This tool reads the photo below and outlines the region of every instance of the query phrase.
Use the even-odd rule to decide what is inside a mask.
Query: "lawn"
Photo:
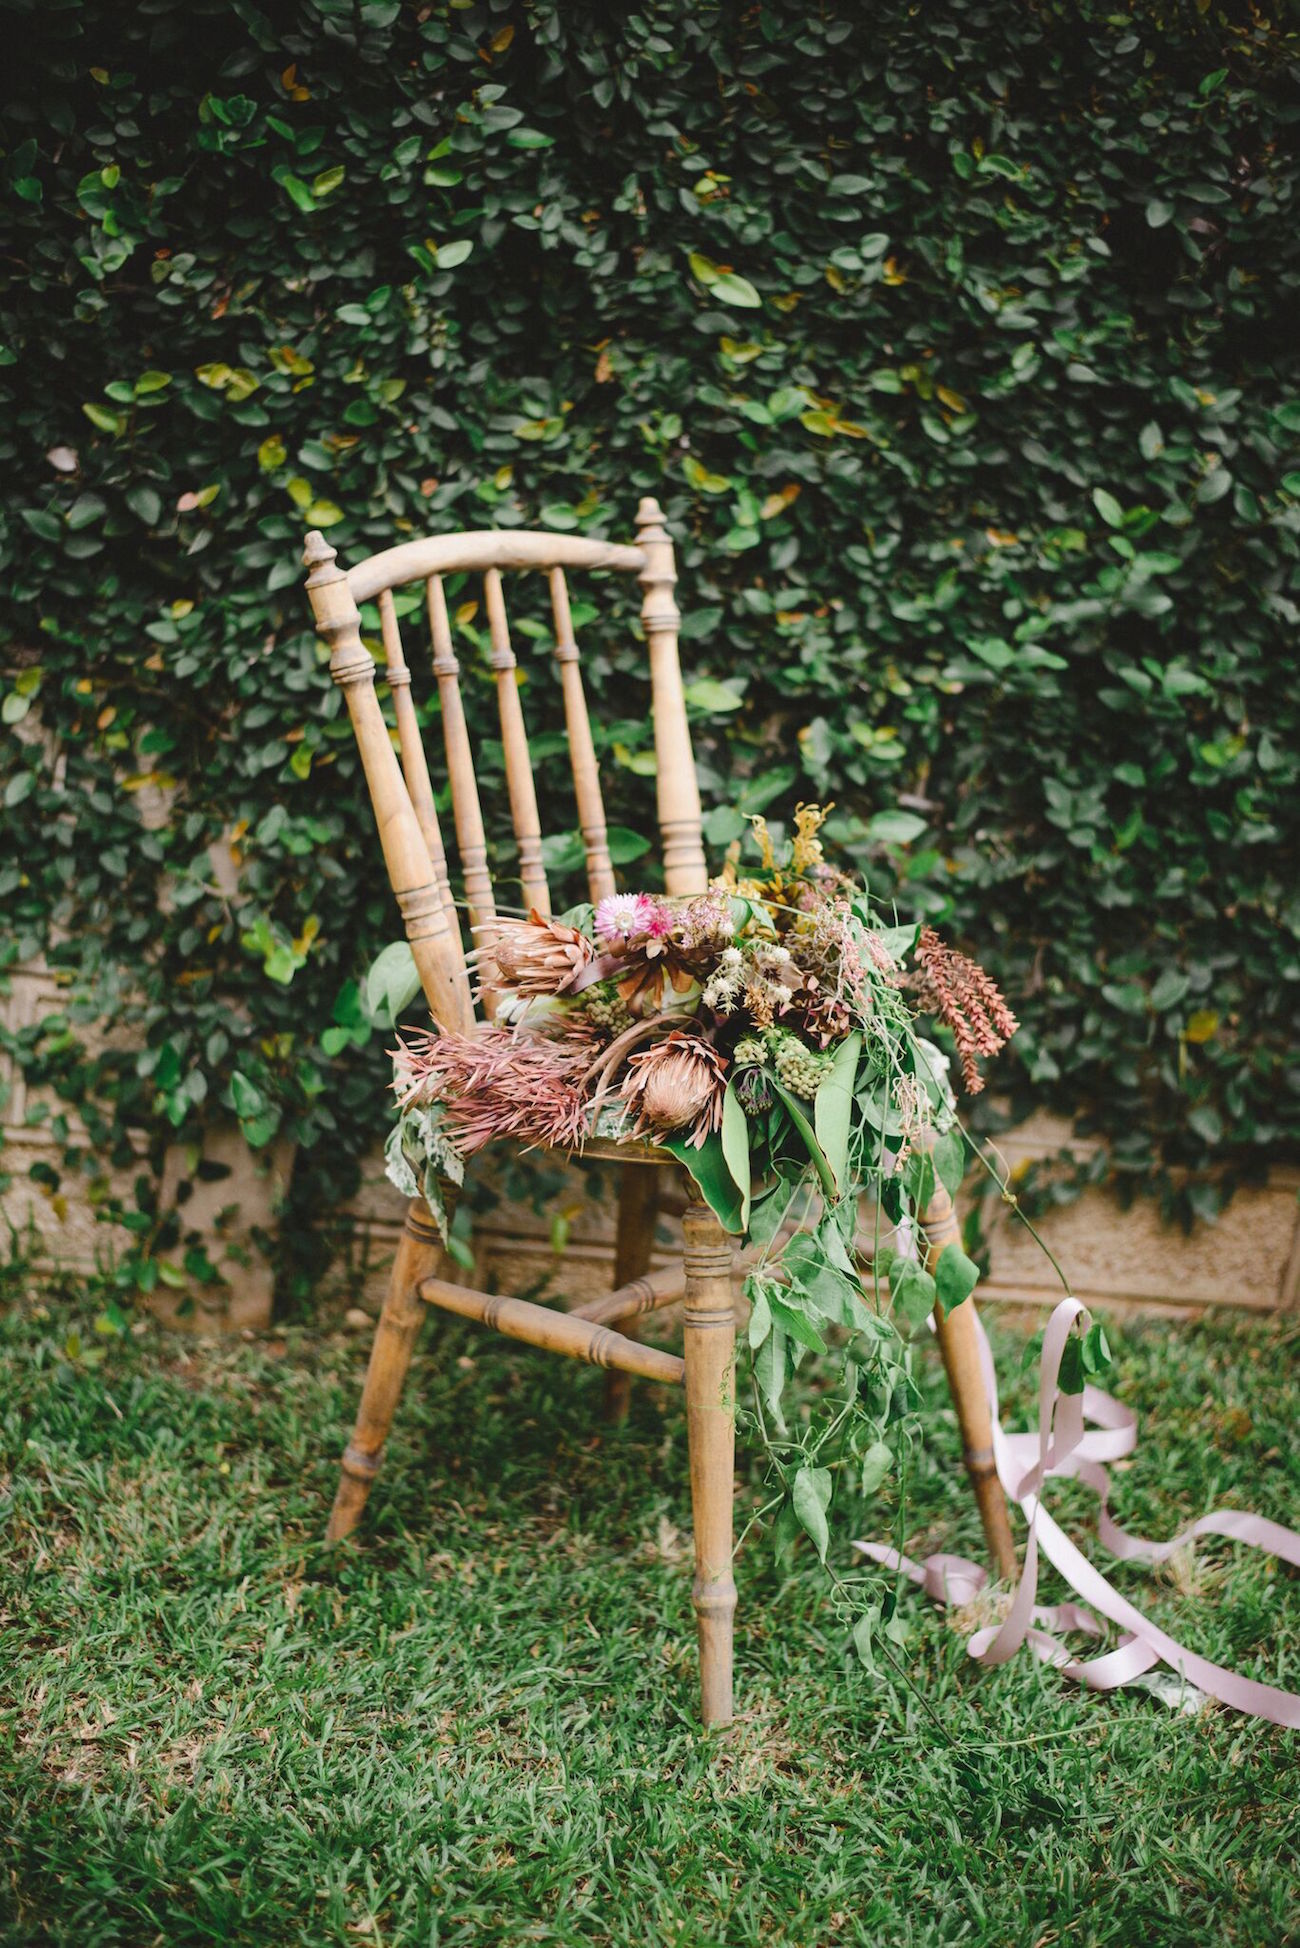
[[[738,1722],[722,1736],[696,1728],[684,1410],[679,1395],[638,1383],[625,1429],[600,1424],[601,1376],[439,1319],[429,1326],[360,1547],[331,1562],[316,1548],[365,1357],[364,1340],[326,1325],[223,1346],[138,1329],[89,1369],[62,1350],[77,1309],[17,1305],[4,1317],[0,1583],[1,1942],[8,1944],[561,1944],[1094,1943],[1281,1942],[1298,1937],[1296,1738],[1219,1710],[1180,1717],[1148,1694],[1083,1695],[1029,1657],[981,1675],[951,1621],[909,1594],[908,1687],[857,1667],[807,1558],[783,1581],[754,1537],[739,1557]],[[1296,1323],[1120,1326],[1116,1386],[1145,1416],[1139,1457],[1117,1476],[1117,1518],[1159,1535],[1219,1502],[1296,1522],[1300,1505]],[[1120,1568],[1119,1585],[1196,1648],[1253,1674],[1300,1686],[1300,1579],[1266,1558],[1211,1540],[1160,1577]],[[916,1547],[979,1551],[939,1372],[926,1354],[933,1434],[910,1482],[908,1531]],[[1007,1326],[996,1337],[1004,1373],[1019,1374],[1023,1341]],[[862,1509],[858,1533],[883,1534],[891,1504]],[[1081,1517],[1086,1503],[1068,1488],[1055,1501]]]

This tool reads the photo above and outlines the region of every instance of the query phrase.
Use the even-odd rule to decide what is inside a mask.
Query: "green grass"
[[[71,1365],[60,1351],[71,1315],[15,1307],[5,1320],[0,1578],[0,1940],[7,1944],[562,1944],[1095,1943],[1284,1942],[1297,1917],[1296,1738],[1219,1711],[1179,1718],[1146,1694],[1083,1695],[1025,1654],[994,1674],[975,1670],[952,1623],[909,1594],[911,1692],[855,1666],[809,1562],[783,1584],[759,1540],[741,1553],[737,1724],[712,1738],[696,1729],[686,1456],[681,1396],[639,1384],[625,1430],[600,1425],[601,1376],[439,1320],[429,1328],[359,1549],[332,1563],[316,1549],[366,1352],[361,1340],[322,1328],[231,1347],[193,1346],[151,1330],[110,1346],[99,1368]],[[1296,1327],[1128,1326],[1118,1330],[1117,1384],[1148,1423],[1136,1463],[1117,1477],[1118,1519],[1155,1535],[1222,1501],[1295,1522],[1300,1514]],[[1176,1635],[1250,1673],[1300,1687],[1300,1587],[1294,1574],[1255,1554],[1210,1541],[1173,1578],[1120,1568],[1117,1581]],[[940,1375],[926,1368],[934,1432],[910,1485],[909,1532],[917,1546],[979,1552]],[[861,1510],[856,1533],[883,1534],[891,1507]],[[1005,1330],[997,1341],[1005,1372],[1019,1368],[1020,1341]]]

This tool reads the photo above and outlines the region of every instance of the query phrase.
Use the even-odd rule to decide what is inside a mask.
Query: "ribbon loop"
[[[1027,1434],[1006,1435],[1001,1426],[993,1355],[981,1320],[975,1318],[980,1358],[991,1408],[993,1453],[1003,1491],[1019,1504],[1029,1525],[1023,1567],[1004,1620],[976,1631],[966,1646],[974,1660],[991,1667],[1007,1662],[1023,1645],[1085,1687],[1105,1692],[1133,1682],[1161,1663],[1219,1703],[1284,1727],[1300,1729],[1300,1695],[1245,1678],[1191,1652],[1153,1625],[1093,1566],[1041,1505],[1041,1491],[1050,1478],[1077,1478],[1098,1495],[1098,1534],[1103,1545],[1116,1559],[1160,1563],[1197,1535],[1217,1534],[1267,1552],[1300,1568],[1300,1534],[1268,1519],[1240,1510],[1211,1511],[1162,1544],[1126,1533],[1110,1517],[1107,1463],[1133,1453],[1137,1440],[1137,1417],[1109,1394],[1089,1384],[1081,1394],[1062,1394],[1059,1382],[1065,1347],[1076,1326],[1085,1332],[1092,1321],[1087,1308],[1071,1296],[1056,1305],[1045,1332],[1039,1368],[1039,1425]],[[856,1542],[859,1552],[917,1582],[933,1600],[958,1608],[973,1601],[989,1586],[985,1570],[963,1558],[938,1553],[919,1563],[884,1545]],[[1072,1631],[1103,1635],[1096,1612],[1126,1633],[1113,1649],[1083,1663],[1053,1633]],[[1046,1607],[1036,1604],[1040,1551],[1085,1602]]]

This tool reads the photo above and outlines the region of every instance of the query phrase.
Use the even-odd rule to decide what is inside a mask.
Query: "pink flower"
[[[633,937],[647,935],[658,937],[667,932],[670,924],[670,916],[659,902],[644,894],[616,894],[602,899],[595,908],[594,924],[597,937],[607,941],[625,941]]]

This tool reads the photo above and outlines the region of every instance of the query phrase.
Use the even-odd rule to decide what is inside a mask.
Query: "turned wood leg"
[[[731,1239],[690,1182],[685,1217],[685,1382],[695,1550],[694,1606],[697,1614],[703,1723],[708,1727],[729,1724],[733,1714],[733,1633],[736,1592],[732,1569],[735,1426],[735,1327]]]
[[[939,1306],[935,1310],[936,1332],[962,1438],[964,1459],[979,1509],[987,1550],[999,1576],[1013,1580],[1019,1572],[1006,1498],[998,1479],[992,1449],[992,1411],[979,1359],[974,1301],[971,1297],[944,1316]],[[960,1232],[951,1198],[943,1187],[938,1185],[922,1216],[925,1264],[931,1273],[946,1246],[960,1243]]]
[[[444,1261],[441,1239],[426,1202],[416,1198],[409,1206],[377,1328],[354,1430],[342,1460],[340,1481],[325,1537],[330,1544],[348,1536],[358,1524],[377,1473],[426,1309],[415,1290],[422,1279],[436,1275]]]
[[[615,1254],[614,1285],[616,1290],[642,1276],[651,1267],[657,1214],[660,1170],[657,1166],[628,1163],[621,1170]],[[619,1369],[610,1369],[606,1376],[604,1410],[606,1421],[619,1421],[627,1415],[632,1375]],[[626,1337],[639,1338],[639,1322],[632,1318],[621,1322],[620,1330]]]

